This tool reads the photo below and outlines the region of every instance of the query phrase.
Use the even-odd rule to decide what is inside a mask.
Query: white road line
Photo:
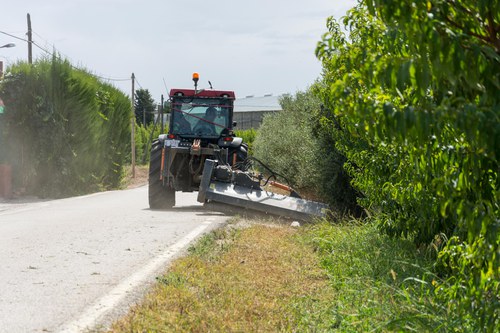
[[[158,270],[170,259],[206,230],[214,221],[214,217],[209,217],[200,225],[183,238],[156,257],[139,271],[124,280],[113,289],[106,295],[101,298],[86,310],[80,318],[64,326],[60,333],[81,332],[88,329],[92,329],[98,322],[100,318],[109,311],[113,309],[130,291],[143,284],[151,274]]]

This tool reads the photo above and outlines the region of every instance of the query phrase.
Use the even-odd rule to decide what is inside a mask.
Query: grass
[[[413,298],[415,285],[420,286],[421,279],[429,270],[432,262],[423,252],[418,250],[410,241],[398,239],[391,239],[380,234],[374,225],[352,222],[339,225],[324,223],[312,227],[304,238],[316,249],[321,259],[322,267],[327,271],[336,296],[334,301],[335,313],[339,323],[337,329],[342,332],[389,331],[426,331],[433,328],[421,325],[417,328],[414,323],[413,316],[424,314],[415,310],[414,305],[418,302]]]
[[[218,230],[204,237],[190,250],[191,254],[176,261],[165,275],[159,278],[159,282],[142,304],[132,309],[128,316],[113,325],[113,332],[175,332],[179,331],[200,332],[214,331],[245,332],[293,331],[296,327],[310,324],[301,320],[303,311],[308,311],[328,301],[331,297],[327,276],[319,266],[318,259],[308,245],[297,240],[298,231],[290,227],[255,225],[249,228],[241,229],[234,228]],[[318,318],[322,315],[319,309],[313,316]],[[309,308],[303,304],[311,304]]]
[[[324,222],[297,229],[275,223],[250,222],[250,226],[243,228],[230,225],[204,236],[190,251],[189,255],[176,261],[164,275],[158,278],[158,284],[142,303],[133,308],[127,316],[113,325],[112,332],[326,332],[447,331],[447,308],[437,303],[432,293],[433,289],[432,276],[428,272],[432,260],[408,241],[384,237],[370,224],[351,223],[333,224]]]

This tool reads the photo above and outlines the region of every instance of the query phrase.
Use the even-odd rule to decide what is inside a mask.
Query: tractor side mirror
[[[235,121],[233,121],[232,126],[233,128],[237,126],[237,122]]]

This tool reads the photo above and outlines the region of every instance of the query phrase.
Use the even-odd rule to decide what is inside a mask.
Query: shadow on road
[[[210,202],[203,205],[194,205],[175,207],[168,209],[156,209],[144,208],[144,210],[149,210],[162,212],[192,212],[199,216],[226,216],[230,217],[237,216],[250,219],[269,220],[280,223],[288,223],[292,221],[290,218],[268,214],[235,206],[214,202]]]

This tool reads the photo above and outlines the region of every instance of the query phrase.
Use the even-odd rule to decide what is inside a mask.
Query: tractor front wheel
[[[175,204],[175,190],[170,188],[168,184],[163,184],[163,180],[161,179],[161,169],[162,149],[163,145],[160,140],[155,140],[152,144],[149,169],[149,205],[151,209],[171,209]]]

